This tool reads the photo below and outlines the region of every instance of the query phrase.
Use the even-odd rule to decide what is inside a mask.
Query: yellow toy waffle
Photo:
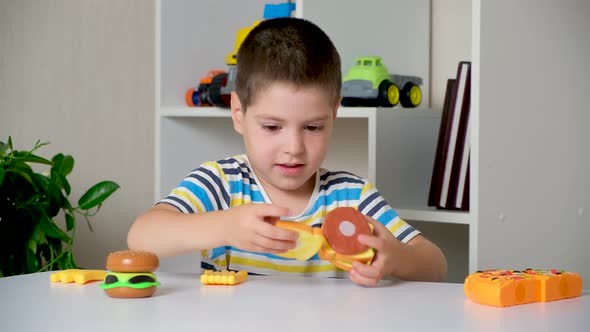
[[[248,274],[245,270],[241,270],[237,272],[233,271],[229,271],[225,270],[221,271],[205,270],[203,274],[200,277],[201,283],[205,285],[229,285],[231,286],[239,284],[243,282],[247,279]]]
[[[464,283],[464,291],[466,296],[476,303],[499,307],[504,307],[537,302],[546,302],[581,296],[583,283],[582,279],[578,274],[555,269],[545,270],[527,269],[523,270],[493,270],[479,271],[468,276]]]
[[[72,269],[55,272],[50,275],[50,282],[56,282],[69,283],[74,282],[77,284],[85,284],[92,281],[100,281],[104,280],[106,275],[106,271],[100,270],[92,270]]]

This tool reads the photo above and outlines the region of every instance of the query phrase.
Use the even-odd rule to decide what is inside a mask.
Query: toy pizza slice
[[[578,274],[559,270],[542,270],[527,269],[523,270],[493,270],[479,271],[468,276],[464,283],[464,291],[466,296],[476,303],[499,307],[504,307],[537,302],[546,302],[581,296],[583,283],[582,279]]]

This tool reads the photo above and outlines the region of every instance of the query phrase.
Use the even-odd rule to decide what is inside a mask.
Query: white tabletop
[[[505,308],[498,308],[478,305],[465,298],[461,284],[408,282],[391,282],[377,288],[360,287],[345,279],[292,278],[288,277],[249,277],[245,283],[237,286],[202,286],[197,275],[156,273],[161,284],[154,297],[142,299],[116,299],[108,297],[99,287],[97,282],[84,285],[51,283],[48,272],[21,276],[0,278],[0,330],[5,331],[178,331],[229,332],[268,331],[494,331],[590,331],[590,292],[584,291],[581,297],[548,303],[536,303]]]

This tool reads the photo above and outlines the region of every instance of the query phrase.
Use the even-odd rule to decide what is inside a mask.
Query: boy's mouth
[[[282,174],[290,176],[296,175],[300,173],[303,169],[304,164],[298,163],[294,163],[296,164],[277,164],[277,166]]]

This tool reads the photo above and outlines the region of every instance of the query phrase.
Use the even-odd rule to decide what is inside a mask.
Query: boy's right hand
[[[261,203],[242,205],[226,210],[227,216],[224,223],[224,233],[228,244],[243,250],[257,252],[274,253],[283,253],[295,247],[298,236],[296,232],[275,226],[274,222],[282,216],[289,216],[289,210],[272,204]]]

